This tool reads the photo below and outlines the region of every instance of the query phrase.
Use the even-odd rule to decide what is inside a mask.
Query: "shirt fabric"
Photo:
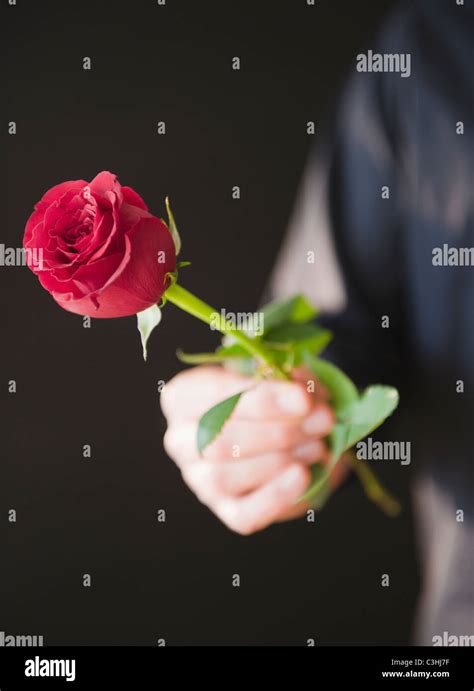
[[[401,391],[401,402],[394,420],[398,423],[398,437],[410,441],[417,478],[414,491],[424,569],[424,582],[417,628],[417,642],[429,645],[445,631],[458,636],[474,634],[473,567],[474,541],[473,508],[474,339],[474,266],[465,262],[474,260],[474,70],[474,0],[459,5],[453,0],[424,0],[405,3],[387,19],[372,50],[381,55],[410,55],[410,77],[397,72],[357,72],[356,61],[324,140],[311,155],[302,182],[292,221],[270,282],[270,290],[275,298],[302,292],[323,310],[322,322],[336,334],[326,356],[338,363],[362,387],[370,383],[395,384]],[[436,266],[433,255],[450,258],[451,265]],[[389,328],[382,327],[383,317],[389,317]]]

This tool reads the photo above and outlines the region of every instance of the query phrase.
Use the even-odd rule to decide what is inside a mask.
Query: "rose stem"
[[[384,488],[367,464],[359,460],[352,451],[345,456],[345,461],[351,465],[361,484],[366,496],[380,508],[384,513],[390,517],[395,517],[401,512],[401,506],[397,500]]]
[[[216,320],[216,315],[219,315],[218,311],[201,300],[184,288],[176,283],[173,283],[165,292],[164,297],[177,307],[206,323],[210,325],[217,321],[216,326],[221,333],[232,335],[235,340],[239,343],[252,355],[265,363],[272,369],[274,374],[280,378],[289,379],[288,375],[279,368],[272,355],[258,339],[247,336],[243,331],[232,326],[231,323],[221,319]]]
[[[397,501],[389,495],[368,467],[362,464],[351,453],[350,462],[367,496],[389,516],[395,516],[400,512],[401,508]],[[164,297],[176,306],[209,325],[215,321],[215,317],[218,313],[216,309],[201,300],[178,284],[174,283],[166,290]],[[244,333],[227,322],[222,325],[222,320],[219,320],[219,331],[224,334],[231,334],[249,353],[269,366],[278,378],[290,379],[289,375],[282,370],[275,362],[272,356],[261,342],[254,338],[250,338]]]

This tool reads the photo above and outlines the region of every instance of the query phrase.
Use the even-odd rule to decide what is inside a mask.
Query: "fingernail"
[[[296,458],[304,460],[317,460],[321,452],[321,445],[319,442],[312,441],[304,443],[298,446],[293,450],[293,454]]]
[[[304,477],[300,467],[294,466],[287,470],[282,475],[279,480],[279,486],[286,490],[291,490],[299,488],[303,483]]]
[[[319,433],[323,430],[328,429],[330,421],[328,412],[324,408],[320,408],[312,413],[302,424],[303,431],[307,434],[314,434]]]
[[[306,399],[304,392],[293,386],[288,386],[283,389],[277,394],[276,401],[279,408],[284,412],[296,415],[300,414],[303,415],[306,411]]]

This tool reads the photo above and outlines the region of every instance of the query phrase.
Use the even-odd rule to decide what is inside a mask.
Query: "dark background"
[[[43,634],[46,644],[154,644],[161,637],[169,644],[303,644],[311,637],[319,644],[399,644],[409,642],[417,584],[406,470],[385,465],[380,474],[404,501],[403,517],[391,521],[368,502],[355,482],[339,492],[313,525],[302,521],[278,525],[249,538],[232,534],[188,491],[162,447],[164,428],[156,385],[179,371],[174,349],[201,350],[215,347],[215,335],[170,305],[152,339],[148,364],[143,363],[134,319],[94,320],[90,329],[83,328],[82,318],[60,310],[27,268],[1,267],[2,330],[1,349],[1,503],[0,630],[13,634]],[[63,180],[91,177],[107,168],[142,195],[154,212],[163,216],[165,195],[170,194],[184,243],[182,258],[194,262],[182,275],[183,284],[214,305],[239,312],[256,309],[286,226],[306,156],[315,139],[306,134],[307,119],[322,123],[358,51],[370,49],[377,24],[393,1],[317,0],[314,8],[302,0],[219,0],[168,0],[163,8],[154,0],[58,2],[19,0],[15,7],[2,0],[2,61],[6,66],[6,105],[3,109],[2,143],[8,157],[3,168],[1,243],[19,248],[27,216],[46,189]],[[231,200],[232,186],[241,185],[242,199]],[[82,458],[83,444],[92,444],[92,459]],[[241,72],[230,69],[233,56],[241,57]],[[7,135],[7,122],[17,121],[17,135]],[[156,135],[156,123],[166,121],[166,136]],[[391,587],[381,588],[381,574],[390,573]],[[7,394],[7,382],[17,380],[17,394]],[[166,524],[156,522],[157,510],[166,509]],[[92,575],[92,588],[83,588],[82,574]],[[233,573],[241,574],[241,588],[231,587]],[[81,68],[84,56],[92,57],[92,71]],[[17,509],[17,523],[8,523],[9,508]]]

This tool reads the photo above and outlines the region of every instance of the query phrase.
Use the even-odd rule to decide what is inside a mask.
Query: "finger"
[[[316,404],[311,414],[305,418],[283,420],[277,423],[264,421],[255,422],[232,419],[227,422],[218,436],[203,452],[202,456],[215,461],[260,455],[272,451],[282,451],[304,444],[310,440],[325,437],[329,432],[333,423],[333,413],[325,404]],[[180,464],[195,458],[197,451],[197,422],[187,422],[182,424],[173,424],[167,431],[164,439],[165,451]]]
[[[325,406],[317,403],[309,416],[301,419],[283,419],[277,422],[264,420],[255,422],[247,420],[232,419],[227,422],[219,435],[204,451],[204,457],[216,460],[232,457],[244,458],[265,453],[270,450],[275,451],[287,450],[304,444],[310,439],[321,438],[328,434],[332,426],[333,421],[332,412]]]
[[[270,481],[285,468],[295,463],[309,464],[326,456],[327,450],[323,442],[317,440],[308,443],[302,447],[286,452],[275,452],[249,458],[226,462],[219,462],[197,459],[191,463],[184,464],[182,470],[183,478],[188,485],[197,495],[202,502],[209,504],[224,495],[237,497],[254,490]]]
[[[239,401],[234,412],[234,417],[244,419],[278,419],[284,416],[303,416],[309,413],[314,402],[314,397],[301,384],[294,382],[263,381],[255,384],[249,378],[214,367],[202,367],[179,374],[164,387],[161,397],[162,410],[167,418],[182,419],[197,419],[212,406],[238,392],[248,389]]]
[[[284,417],[301,417],[309,414],[314,404],[314,398],[301,384],[294,382],[283,382],[271,380],[265,380],[251,388],[240,399],[235,409],[234,415],[235,419],[250,420],[278,420]]]
[[[300,464],[293,464],[285,469],[277,476],[257,490],[241,498],[224,497],[211,506],[216,515],[231,529],[243,535],[247,535],[262,529],[278,519],[282,515],[291,509],[309,482],[311,474],[308,468]]]
[[[214,405],[236,393],[252,386],[252,380],[239,374],[227,371],[219,367],[202,366],[185,370],[166,383],[161,393],[160,402],[163,413],[167,419],[197,419]]]

